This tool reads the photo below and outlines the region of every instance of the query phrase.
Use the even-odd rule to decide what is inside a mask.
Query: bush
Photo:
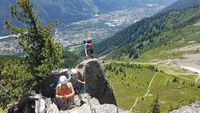
[[[1,98],[0,96],[1,100],[0,106],[2,107],[5,107],[8,103],[13,102],[19,99],[24,93],[28,91],[32,84],[33,76],[25,70],[23,66],[22,67],[20,61],[13,61],[9,60],[11,61],[7,62],[2,70],[2,72],[0,76],[1,80],[1,84],[0,84],[2,87],[1,86],[2,91],[0,92]]]
[[[178,82],[178,78],[176,77],[174,77],[172,81],[173,82]]]

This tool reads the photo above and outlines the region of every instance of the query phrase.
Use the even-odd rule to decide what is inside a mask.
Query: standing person
[[[94,58],[93,51],[92,40],[89,36],[88,40],[85,40],[83,41],[84,47],[85,60],[89,59],[88,58],[88,52],[90,54],[91,58]]]
[[[78,71],[75,69],[71,69],[71,81],[74,88],[75,94],[77,94],[80,100],[80,105],[83,105],[85,103],[82,99],[81,93],[84,93],[84,89],[83,84],[85,84],[85,82],[80,80],[79,78],[78,80]]]
[[[61,75],[63,76],[60,76],[58,86],[57,84],[56,91],[56,98],[57,98],[59,102],[58,103],[59,108],[64,110],[69,109],[71,108],[73,103],[73,99],[75,94],[73,86],[69,81],[68,83],[69,79],[67,79],[65,75]]]

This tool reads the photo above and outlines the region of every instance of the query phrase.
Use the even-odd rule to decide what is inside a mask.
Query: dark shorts
[[[69,99],[65,99],[61,98],[63,99],[59,98],[56,98],[56,103],[60,111],[61,110],[69,110],[67,109],[71,108],[72,104],[73,106],[74,100],[73,98]]]
[[[82,84],[78,86],[72,86],[74,87],[75,95],[78,94],[84,93],[84,85]]]
[[[88,56],[90,53],[92,56],[93,52],[93,48],[91,48],[87,49]]]

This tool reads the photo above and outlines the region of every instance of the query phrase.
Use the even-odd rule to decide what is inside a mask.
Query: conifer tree
[[[31,73],[34,77],[36,79],[43,77],[44,77],[54,69],[58,68],[61,65],[62,61],[62,54],[61,49],[60,49],[58,44],[54,42],[51,35],[52,33],[53,28],[57,25],[57,21],[52,24],[47,26],[43,26],[36,15],[36,12],[34,11],[32,3],[28,0],[17,0],[18,5],[12,5],[11,8],[11,16],[15,18],[21,23],[23,23],[24,27],[19,27],[12,25],[9,21],[5,21],[5,28],[9,30],[12,34],[14,34],[18,35],[17,39],[19,43],[19,44],[23,50],[25,57],[24,63],[26,66],[27,71]]]
[[[153,106],[153,108],[152,111],[153,109],[152,113],[160,113],[160,108],[158,96],[157,96],[154,101]]]

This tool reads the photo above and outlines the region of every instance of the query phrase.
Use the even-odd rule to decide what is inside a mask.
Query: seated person
[[[71,78],[67,79],[65,75],[61,75],[63,76],[60,76],[58,85],[56,87],[56,97],[58,100],[58,106],[59,108],[64,110],[69,109],[72,107],[74,95],[75,95],[74,89],[71,83],[67,81],[71,80],[69,79]]]

